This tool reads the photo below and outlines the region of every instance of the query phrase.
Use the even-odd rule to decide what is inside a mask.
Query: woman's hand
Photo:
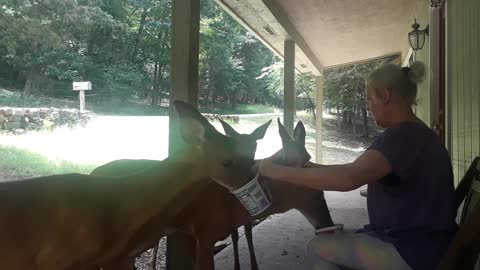
[[[275,158],[275,156],[271,156],[271,157],[263,159],[260,163],[259,170],[260,175],[261,175],[268,178],[275,179],[278,175],[279,167],[282,167],[273,162],[273,161]]]

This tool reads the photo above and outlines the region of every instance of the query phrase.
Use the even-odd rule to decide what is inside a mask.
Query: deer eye
[[[233,166],[234,165],[234,161],[232,160],[224,160],[222,163],[224,167],[229,168]]]

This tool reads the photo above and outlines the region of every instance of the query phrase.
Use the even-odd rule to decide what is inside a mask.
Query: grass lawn
[[[5,173],[14,172],[18,175],[33,176],[47,175],[69,173],[83,173],[88,174],[96,167],[93,165],[88,165],[76,164],[68,161],[56,159],[50,159],[42,155],[22,149],[11,146],[6,146],[0,145],[0,152],[2,157],[0,160],[0,167]]]
[[[214,105],[209,105],[208,109],[202,108],[199,110],[203,113],[221,114],[225,115],[226,114],[250,114],[271,113],[278,112],[279,110],[273,107],[259,104],[237,104],[235,109],[233,111],[230,104],[216,104]]]
[[[168,115],[169,111],[168,107],[154,107],[140,102],[132,101],[125,103],[120,102],[118,99],[112,99],[99,103],[95,102],[95,97],[86,96],[86,108],[98,114],[109,115],[151,116],[163,116]],[[78,99],[59,99],[48,97],[36,96],[13,92],[0,88],[0,105],[10,107],[44,107],[67,108],[79,108]],[[237,104],[233,110],[231,104],[217,103],[215,104],[210,104],[207,109],[203,108],[199,109],[202,113],[223,114],[255,114],[280,112],[279,108],[258,104]]]

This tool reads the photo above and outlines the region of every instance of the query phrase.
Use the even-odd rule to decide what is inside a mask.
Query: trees
[[[161,98],[167,97],[170,90],[171,48],[171,0],[0,0],[0,86],[14,87],[28,94],[58,97],[72,97],[76,94],[71,89],[71,81],[76,80],[92,80],[96,95],[104,100],[117,100],[124,103],[131,99],[157,106]],[[200,101],[201,106],[209,107],[219,103],[228,103],[234,108],[237,103],[260,103],[281,106],[283,99],[283,64],[266,48],[211,0],[202,0],[201,5],[199,73]],[[386,58],[367,63],[329,69],[325,70],[325,107],[335,109],[343,114],[344,123],[353,123],[359,114],[366,120],[364,80],[374,67],[392,59]],[[298,75],[296,79],[298,107],[313,109],[314,78],[310,75]]]
[[[351,126],[355,138],[357,134],[357,117],[361,117],[365,136],[369,137],[367,106],[365,82],[371,72],[380,66],[398,59],[398,55],[395,55],[362,63],[351,65],[337,67],[325,70],[325,105],[326,109],[333,109],[342,116],[342,122]]]
[[[125,1],[100,1],[46,0],[20,1],[8,1],[3,4],[0,16],[0,35],[3,41],[0,47],[0,62],[9,66],[12,72],[20,74],[16,79],[24,82],[23,91],[28,94],[35,94],[55,96],[65,96],[71,95],[71,80],[91,80],[100,94],[125,96],[133,88],[138,87],[138,80],[143,76],[141,66],[129,64],[124,57],[129,48],[129,42],[132,32],[126,12],[133,8]]]
[[[266,98],[272,103],[282,107],[283,101],[283,61],[277,61],[271,65],[262,69],[262,74],[256,78],[262,80],[264,80],[267,85],[266,90]],[[310,73],[303,74],[297,72],[295,76],[295,88],[297,99],[297,110],[307,109],[312,111],[314,119],[316,119],[315,104],[315,92],[316,88],[314,75]]]
[[[161,98],[167,97],[170,88],[171,16],[171,0],[3,0],[0,9],[0,86],[13,87],[28,94],[60,97],[73,97],[70,84],[74,80],[91,80],[95,90],[95,94],[108,100],[115,99],[125,102],[135,97],[141,101],[147,101],[156,107]],[[201,0],[200,53],[200,103],[208,106],[218,101],[229,104],[268,102],[265,96],[266,83],[262,80],[256,80],[263,67],[271,65],[274,60],[274,55],[211,0]]]

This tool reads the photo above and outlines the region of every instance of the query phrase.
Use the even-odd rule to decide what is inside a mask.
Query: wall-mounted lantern
[[[430,7],[435,8],[440,8],[445,4],[446,0],[429,0]]]
[[[426,38],[426,37],[429,33],[429,26],[422,30],[419,29],[420,25],[416,22],[416,18],[415,22],[412,26],[413,30],[412,31],[408,33],[408,37],[410,45],[413,51],[421,50],[423,48]]]

